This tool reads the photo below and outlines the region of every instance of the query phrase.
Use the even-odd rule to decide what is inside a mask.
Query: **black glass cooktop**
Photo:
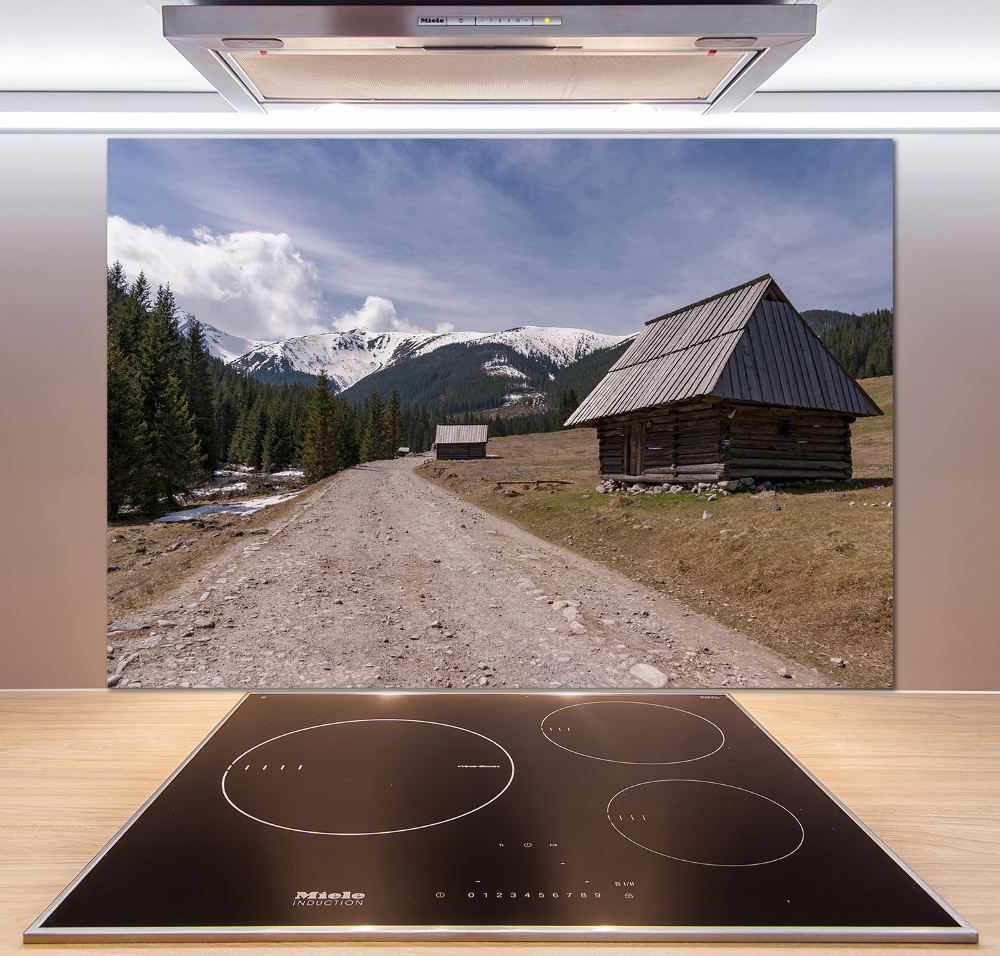
[[[436,939],[975,941],[976,933],[851,816],[731,698],[714,695],[352,693],[254,693],[240,703],[99,856],[25,933],[25,941],[137,940]]]

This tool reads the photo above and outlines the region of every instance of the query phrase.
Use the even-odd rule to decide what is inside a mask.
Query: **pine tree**
[[[116,260],[114,264],[107,269],[108,298],[108,304],[119,300],[127,295],[128,291],[127,277],[121,262]]]
[[[234,389],[223,383],[216,387],[215,416],[215,427],[218,455],[220,460],[224,458],[228,460],[228,451],[236,425],[236,409]]]
[[[161,312],[150,315],[141,341],[137,365],[137,379],[141,397],[141,410],[144,426],[143,439],[146,468],[141,495],[143,510],[149,513],[161,513],[164,503],[174,508],[178,495],[186,491],[204,472],[196,430],[180,383],[174,372],[179,357],[172,350],[173,339],[169,329],[172,322]]]
[[[267,404],[264,396],[258,396],[240,422],[234,435],[229,457],[233,460],[257,470],[261,470],[263,455],[263,444],[268,425]]]
[[[337,446],[338,442],[337,414],[324,369],[317,377],[306,416],[301,457],[301,464],[307,481],[315,482],[336,472],[338,468]]]
[[[146,310],[148,306],[149,288],[142,273],[133,285],[129,287],[121,262],[116,262],[108,269],[107,278],[108,341],[116,349],[124,361],[131,362],[135,357],[146,321]]]
[[[336,402],[337,413],[339,469],[353,466],[361,461],[360,448],[359,422],[353,409],[346,400],[341,399]]]
[[[267,472],[275,471],[291,461],[293,453],[292,437],[290,433],[290,417],[288,401],[282,401],[282,394],[277,394],[270,403],[267,412],[267,423],[262,444],[261,469]]]
[[[253,439],[247,436],[252,410],[259,397],[258,383],[250,378],[242,377],[238,380],[233,396],[233,422],[227,452],[227,459],[234,463],[245,463],[245,457],[252,454]]]
[[[219,451],[216,429],[215,386],[212,379],[211,360],[200,322],[194,318],[188,331],[184,359],[184,379],[187,404],[193,418],[201,452],[204,457],[206,470],[214,471],[219,462]]]
[[[153,440],[150,445],[156,449],[151,459],[156,467],[160,494],[170,508],[178,506],[178,497],[189,492],[193,485],[207,476],[204,461],[200,454],[194,422],[189,412],[180,382],[171,374],[167,378],[162,395],[162,401],[152,425],[151,436]]]
[[[389,404],[386,410],[384,418],[384,429],[381,458],[386,459],[394,459],[398,449],[403,443],[402,415],[397,391],[394,386],[391,392]]]
[[[137,307],[141,309],[144,313],[149,311],[151,303],[151,288],[148,281],[145,276],[143,271],[140,271],[135,281],[129,289],[128,294],[134,301]]]
[[[384,411],[381,394],[377,391],[373,391],[369,396],[365,403],[363,426],[360,454],[362,462],[377,460],[382,457],[384,438]]]
[[[155,301],[149,313],[149,319],[162,325],[166,350],[172,362],[171,370],[179,382],[183,382],[185,375],[184,363],[186,342],[178,330],[175,317],[176,309],[175,299],[168,283],[158,287]]]
[[[107,347],[107,516],[109,521],[116,519],[122,506],[140,491],[145,475],[143,428],[139,411],[141,396],[134,372],[119,349],[109,341]]]

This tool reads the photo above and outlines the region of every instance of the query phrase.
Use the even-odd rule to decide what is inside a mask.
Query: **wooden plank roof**
[[[438,424],[436,430],[435,443],[439,445],[444,444],[464,444],[487,443],[487,425],[448,425]]]
[[[683,400],[714,397],[815,410],[838,411],[857,416],[876,415],[882,412],[826,348],[785,297],[769,274],[652,320],[565,423],[573,426]]]

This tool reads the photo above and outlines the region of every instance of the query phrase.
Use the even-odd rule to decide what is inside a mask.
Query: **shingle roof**
[[[879,409],[827,349],[790,304],[769,274],[651,321],[565,423],[570,426],[669,403],[709,396],[815,410],[839,411],[858,416],[882,414]]]
[[[488,425],[438,425],[436,430],[435,444],[464,444],[483,443],[487,442]]]

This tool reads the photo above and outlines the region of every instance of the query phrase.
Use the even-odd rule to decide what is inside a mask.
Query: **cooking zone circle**
[[[227,801],[243,815],[270,826],[303,833],[344,836],[396,833],[435,826],[471,814],[493,802],[509,787],[515,773],[512,759],[505,749],[484,735],[453,725],[420,720],[376,719],[329,723],[293,731],[259,743],[232,762],[222,776],[222,790]]]
[[[634,785],[617,793],[608,804],[608,817],[615,829],[634,844],[659,855],[684,862],[727,867],[754,866],[776,862],[793,854],[804,842],[804,830],[798,818],[790,811],[772,799],[742,788],[710,781],[681,779],[650,781]]]
[[[721,729],[710,720],[685,710],[664,705],[630,701],[593,701],[568,706],[555,711],[543,719],[541,729],[547,739],[561,748],[581,756],[623,764],[663,765],[688,762],[710,756],[723,747],[725,737]]]

